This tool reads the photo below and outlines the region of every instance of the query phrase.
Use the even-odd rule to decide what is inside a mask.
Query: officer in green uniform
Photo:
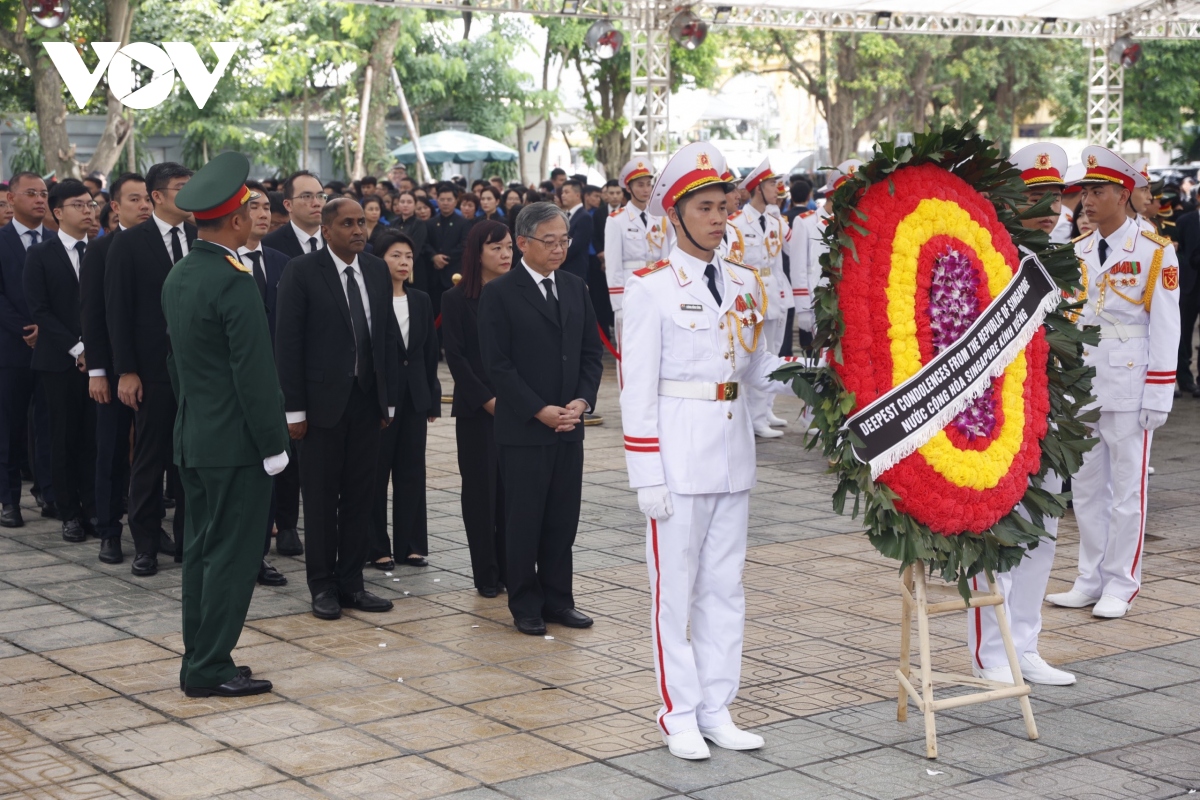
[[[242,631],[261,559],[262,539],[271,493],[271,477],[287,465],[288,438],[282,393],[277,380],[268,326],[252,271],[235,256],[251,232],[247,203],[252,194],[244,184],[250,165],[242,154],[224,152],[203,167],[177,196],[177,206],[195,215],[199,235],[188,255],[174,266],[164,283],[161,299],[171,341],[170,371],[179,406],[174,429],[174,452],[188,503],[183,568],[182,634],[185,647],[179,680],[188,697],[243,696],[271,691],[270,681],[253,679],[249,667],[236,667],[230,655]]]

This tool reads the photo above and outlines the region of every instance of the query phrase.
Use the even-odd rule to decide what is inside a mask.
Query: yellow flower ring
[[[855,248],[843,248],[843,274],[838,297],[847,331],[842,343],[843,363],[835,367],[848,389],[856,394],[856,410],[917,373],[934,355],[929,323],[929,297],[934,261],[949,247],[967,256],[979,279],[976,303],[979,311],[1009,282],[1019,263],[1017,252],[991,204],[962,180],[931,163],[897,170],[888,182],[875,183],[859,199],[855,207],[868,216],[862,224],[868,235],[849,230]],[[1040,442],[1046,433],[1049,402],[1046,374],[1048,350],[1042,331],[993,383],[993,412],[996,423],[990,434],[970,441],[951,424],[878,479],[898,494],[897,508],[945,536],[986,530],[1010,511],[1026,492],[1028,476],[1040,467]]]

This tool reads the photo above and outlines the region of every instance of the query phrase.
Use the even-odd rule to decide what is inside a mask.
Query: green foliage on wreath
[[[851,450],[853,434],[843,428],[856,401],[829,364],[814,368],[795,363],[774,373],[776,380],[789,381],[798,397],[811,407],[818,433],[807,440],[809,450],[819,445],[839,483],[831,499],[838,514],[846,513],[847,500],[853,497],[852,517],[862,514],[868,538],[879,552],[900,562],[901,571],[917,561],[925,562],[931,573],[956,584],[962,597],[970,597],[969,579],[982,572],[990,575],[1012,569],[1043,538],[1054,538],[1044,529],[1045,518],[1063,516],[1070,493],[1055,494],[1041,488],[1048,469],[1066,478],[1078,471],[1084,453],[1095,444],[1086,423],[1098,420],[1098,410],[1082,411],[1092,400],[1091,383],[1096,371],[1082,362],[1083,347],[1100,341],[1097,327],[1079,328],[1066,315],[1084,304],[1065,300],[1043,322],[1051,354],[1047,364],[1051,427],[1041,443],[1041,465],[1020,503],[1031,518],[1027,520],[1013,510],[985,532],[942,536],[895,508],[896,493],[871,478],[870,466],[857,460]],[[871,185],[886,180],[897,170],[931,162],[942,166],[989,198],[1016,246],[1034,251],[1060,290],[1071,296],[1080,288],[1080,269],[1072,244],[1053,245],[1044,231],[1023,228],[1020,220],[1048,216],[1049,196],[1022,213],[1025,186],[1017,169],[1001,158],[997,149],[968,126],[915,135],[913,145],[877,144],[872,159],[852,175],[832,196],[832,217],[822,237],[829,250],[820,260],[824,282],[813,291],[816,326],[812,348],[840,361],[845,327],[838,304],[838,288],[842,276],[843,248],[856,253],[848,228],[865,235],[871,221],[855,205],[856,198]]]

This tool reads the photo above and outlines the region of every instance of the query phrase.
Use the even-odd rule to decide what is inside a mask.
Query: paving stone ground
[[[940,758],[926,760],[919,713],[902,725],[895,720],[899,607],[896,566],[874,553],[854,521],[834,515],[830,507],[832,480],[796,430],[759,446],[746,573],[747,621],[742,687],[734,712],[738,723],[761,732],[768,746],[754,754],[715,750],[707,763],[685,763],[669,756],[657,735],[642,521],[626,479],[611,362],[600,405],[607,422],[588,431],[583,509],[575,563],[578,606],[597,619],[589,631],[551,627],[552,640],[522,636],[512,630],[504,599],[486,600],[474,593],[460,516],[452,420],[432,425],[429,440],[430,568],[368,573],[372,590],[397,600],[394,612],[322,622],[309,615],[302,559],[271,557],[292,582],[282,589],[258,587],[235,658],[275,684],[275,693],[241,700],[185,698],[178,689],[179,569],[169,560],[148,580],[96,561],[96,543],[64,544],[57,525],[26,505],[27,527],[0,533],[0,797],[141,797],[553,799],[752,798],[1168,798],[1200,790],[1200,495],[1195,464],[1200,443],[1200,402],[1185,396],[1154,443],[1144,588],[1129,616],[1119,621],[1095,621],[1086,610],[1046,609],[1041,654],[1079,674],[1076,687],[1035,687],[1033,695],[1040,740],[1027,740],[1015,700],[939,714]],[[931,635],[936,668],[968,669],[963,615],[936,617]],[[1065,589],[1073,576],[1078,536],[1070,517],[1063,524],[1051,592]],[[776,411],[794,419],[799,403],[781,398]]]

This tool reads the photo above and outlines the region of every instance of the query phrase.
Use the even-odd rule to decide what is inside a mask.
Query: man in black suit
[[[366,219],[361,205],[343,197],[326,203],[321,215],[326,248],[290,261],[279,284],[276,329],[276,359],[291,439],[303,442],[300,475],[304,499],[307,545],[306,565],[314,617],[337,620],[344,606],[372,612],[390,611],[393,603],[364,590],[362,570],[369,548],[370,515],[381,430],[391,422],[398,396],[397,368],[399,333],[392,310],[390,273],[382,260],[362,252],[366,244]]]
[[[453,285],[453,275],[460,271],[468,223],[457,211],[458,191],[453,183],[446,182],[438,185],[437,190],[438,214],[428,221],[428,242],[433,251],[432,262],[434,269],[427,286],[432,302],[435,316],[440,313],[441,295]]]
[[[588,279],[589,263],[589,250],[594,234],[592,219],[584,207],[582,196],[583,187],[579,182],[572,179],[564,182],[559,190],[562,210],[566,212],[570,245],[561,266],[561,270],[577,276],[586,283]]]
[[[148,220],[153,208],[144,178],[136,173],[124,173],[112,183],[111,210],[123,221],[118,231],[89,242],[80,271],[80,306],[83,343],[88,362],[89,394],[96,405],[96,456],[95,479],[96,531],[101,540],[99,558],[103,563],[120,563],[124,560],[121,544],[122,526],[121,521],[129,488],[129,433],[133,418],[132,410],[118,399],[118,377],[113,365],[112,350],[108,332],[104,293],[107,256],[113,242],[120,232]]]
[[[119,375],[117,398],[134,412],[135,440],[131,472],[128,520],[135,551],[132,573],[139,576],[154,575],[158,567],[157,556],[160,551],[182,560],[184,526],[184,495],[173,460],[173,432],[177,407],[167,368],[168,332],[161,304],[162,284],[173,266],[187,254],[196,236],[196,227],[187,222],[187,214],[176,206],[175,197],[193,174],[180,164],[166,162],[152,166],[146,177],[155,209],[148,220],[121,233],[110,246],[105,269],[105,306],[115,372]],[[176,504],[173,522],[174,540],[162,529],[164,472]]]
[[[1194,348],[1192,343],[1200,306],[1200,211],[1194,209],[1181,215],[1177,220],[1178,256],[1180,271],[1180,306],[1181,330],[1177,369],[1177,378],[1179,389],[1200,398],[1200,394],[1191,365]]]
[[[495,430],[505,490],[508,603],[518,631],[532,635],[544,635],[546,621],[574,627],[590,627],[592,620],[574,608],[572,554],[581,504],[584,429],[582,416],[594,406],[602,373],[601,348],[595,316],[584,281],[559,269],[569,248],[566,215],[551,203],[536,203],[524,208],[517,221],[517,243],[524,255],[521,266],[486,284],[479,296],[479,335],[484,362],[496,391]]]
[[[328,199],[318,178],[309,171],[298,171],[287,178],[283,185],[283,204],[289,214],[289,222],[263,236],[261,240],[264,248],[282,253],[287,260],[318,251],[325,246],[321,225],[321,212]],[[276,553],[286,556],[296,556],[304,554],[304,547],[298,532],[298,524],[301,492],[299,448],[294,448],[288,466],[274,481],[274,503],[272,507],[272,524],[277,528]],[[274,319],[275,307],[273,298],[268,305],[271,330],[275,330]],[[274,287],[268,279],[269,290],[273,295]]]
[[[43,179],[33,172],[20,172],[11,178],[6,196],[14,216],[0,231],[0,527],[21,527],[24,523],[19,506],[21,486],[20,473],[27,456],[29,400],[35,395],[35,384],[31,361],[38,334],[37,326],[30,317],[24,290],[23,277],[27,249],[45,239],[47,232],[42,223],[48,207],[48,191]],[[35,478],[34,494],[42,496],[43,516],[53,512],[53,494],[50,488],[51,459],[48,436],[37,436],[33,459]],[[35,401],[35,417],[45,415],[44,402]]]
[[[320,250],[325,245],[321,227],[321,214],[328,197],[322,188],[320,181],[313,173],[304,170],[294,173],[286,179],[283,185],[283,204],[289,215],[290,222],[262,237],[262,245],[281,252],[289,259]]]
[[[69,178],[55,185],[49,193],[49,207],[58,222],[58,232],[28,250],[23,280],[31,317],[38,328],[38,338],[34,349],[32,365],[44,386],[50,414],[53,475],[64,541],[82,542],[95,531],[90,520],[94,511],[95,445],[95,406],[88,396],[87,366],[80,320],[80,271],[87,244],[87,232],[99,210],[86,184]]]
[[[249,216],[249,233],[246,244],[238,249],[239,258],[250,269],[263,302],[273,346],[275,337],[277,294],[278,284],[288,260],[286,255],[262,244],[262,237],[268,232],[271,221],[271,202],[263,185],[255,181],[247,181],[245,185],[253,194],[246,204]],[[257,581],[261,585],[282,586],[287,584],[287,578],[266,561],[266,556],[270,549],[281,480],[285,473],[291,472],[298,504],[299,485],[298,470],[289,447],[289,462],[284,471],[274,476],[272,498],[266,526],[263,559],[259,569]],[[290,535],[296,538],[294,545],[303,552],[293,519]],[[282,529],[278,532],[281,538],[286,534]]]

